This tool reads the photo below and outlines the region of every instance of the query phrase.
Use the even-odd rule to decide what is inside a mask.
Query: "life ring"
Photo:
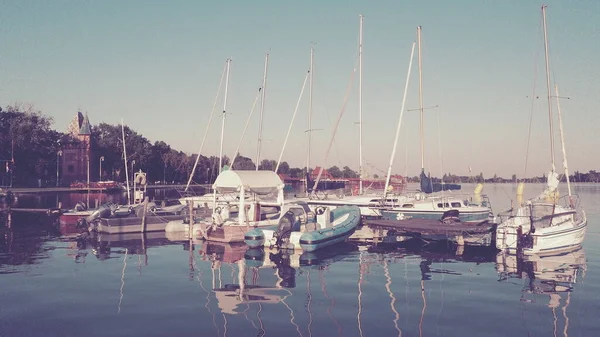
[[[221,207],[216,207],[214,211],[214,213],[220,214],[221,212]]]
[[[136,184],[141,185],[146,185],[146,174],[144,173],[136,173],[136,175],[134,181]]]

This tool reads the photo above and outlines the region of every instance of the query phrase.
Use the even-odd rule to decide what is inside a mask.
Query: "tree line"
[[[0,108],[0,186],[37,186],[40,179],[45,186],[53,186],[57,183],[60,157],[59,151],[64,148],[82,146],[81,142],[70,135],[52,129],[53,119],[30,107],[24,108],[17,104]],[[124,126],[125,140],[127,155],[128,169],[146,171],[148,181],[175,184],[187,183],[198,154],[187,154],[172,147],[164,141],[152,142],[128,126]],[[102,157],[102,172],[91,177],[92,182],[100,179],[104,180],[125,181],[122,129],[120,125],[112,125],[105,123],[100,123],[91,128],[91,144],[93,155],[98,158]],[[213,182],[219,172],[219,158],[215,156],[200,156],[192,181],[199,184]],[[306,168],[292,167],[285,161],[280,164],[278,173],[285,174],[293,178],[304,178]],[[234,161],[233,170],[255,170],[256,166],[252,159],[238,154]],[[329,170],[335,178],[350,177],[358,177],[358,174],[346,166],[341,169],[333,165]],[[264,159],[258,165],[259,170],[274,170],[277,164],[276,160]],[[222,156],[223,165],[230,165],[232,161],[228,156]]]
[[[69,135],[52,129],[53,119],[30,107],[24,108],[17,104],[0,108],[0,166],[0,186],[37,186],[40,179],[46,187],[56,185],[60,149],[66,147],[80,146],[80,142]],[[187,183],[198,154],[187,154],[182,151],[174,149],[164,141],[152,142],[128,126],[124,126],[126,148],[129,168],[146,172],[148,181],[176,184]],[[97,157],[104,157],[101,174],[92,176],[93,181],[99,179],[121,181],[125,180],[121,125],[111,125],[104,122],[92,127],[91,140],[93,155]],[[192,180],[196,183],[212,183],[219,172],[219,159],[216,155],[208,157],[201,155]],[[509,180],[495,175],[491,178],[484,178],[483,173],[473,176],[459,176],[448,173],[441,178],[448,183],[470,183],[485,182],[490,183],[517,182],[517,178],[514,174]],[[285,161],[280,164],[278,173],[285,174],[292,178],[305,178],[306,167],[292,167]],[[327,170],[333,178],[356,178],[360,176],[349,167],[330,166]],[[575,172],[571,177],[572,182],[600,182],[600,174],[593,170],[588,173]],[[255,170],[256,166],[252,159],[238,154],[234,161],[233,170]],[[263,159],[258,165],[259,170],[275,170],[277,161],[269,159]],[[523,179],[527,182],[545,182],[545,176]],[[231,158],[223,156],[223,165],[231,165]],[[409,177],[408,182],[419,182],[419,177]],[[434,177],[434,182],[441,182],[440,178]],[[380,178],[375,174],[372,178]]]

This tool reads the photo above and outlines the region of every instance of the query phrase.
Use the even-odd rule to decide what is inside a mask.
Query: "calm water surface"
[[[600,330],[600,265],[600,251],[597,243],[600,237],[600,185],[577,185],[575,191],[581,197],[588,215],[589,226],[583,249],[568,254],[525,261],[499,255],[492,251],[468,247],[462,252],[447,246],[360,246],[348,243],[317,254],[278,256],[259,250],[246,251],[246,247],[183,241],[180,237],[157,233],[108,236],[80,239],[40,217],[24,216],[15,217],[11,227],[0,226],[0,336],[9,336],[328,336],[596,336]],[[487,185],[484,190],[490,197],[495,211],[508,207],[516,189],[510,185]],[[57,196],[20,197],[19,202],[43,204],[70,203],[86,194],[73,197]],[[542,185],[529,185],[525,193],[532,196],[543,189]]]

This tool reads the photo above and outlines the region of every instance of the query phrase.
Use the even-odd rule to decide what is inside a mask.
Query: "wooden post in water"
[[[193,232],[194,219],[193,218],[193,202],[191,199],[189,202],[188,200],[189,210],[189,217],[190,215],[189,222],[189,230],[188,234],[190,242],[190,246],[192,244]]]
[[[144,233],[146,230],[146,216],[148,205],[148,197],[146,196],[144,200],[142,217],[141,226],[141,233]]]

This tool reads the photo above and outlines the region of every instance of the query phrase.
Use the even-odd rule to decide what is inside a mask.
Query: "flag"
[[[5,164],[7,174],[10,170],[8,160]]]

